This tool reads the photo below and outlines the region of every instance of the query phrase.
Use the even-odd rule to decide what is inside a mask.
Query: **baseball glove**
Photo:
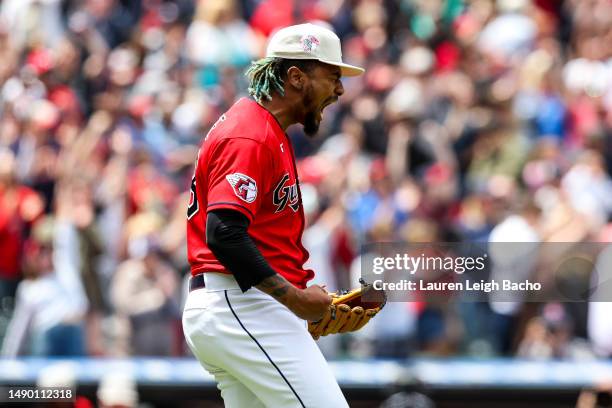
[[[321,336],[325,336],[329,334],[343,333],[357,331],[366,325],[384,306],[386,302],[386,296],[384,291],[376,290],[364,281],[360,279],[361,287],[345,292],[339,294],[335,293],[330,294],[333,299],[329,309],[326,313],[323,318],[316,322],[309,322],[308,329],[313,338],[316,340]],[[368,293],[368,301],[364,301],[362,298],[365,293]]]

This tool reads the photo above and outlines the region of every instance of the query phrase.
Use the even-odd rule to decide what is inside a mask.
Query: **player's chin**
[[[303,126],[304,133],[310,137],[315,136],[318,132],[321,120],[321,113],[313,111],[308,113],[305,118]]]

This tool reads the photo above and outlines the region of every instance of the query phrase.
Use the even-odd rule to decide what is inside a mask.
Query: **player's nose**
[[[342,82],[340,81],[338,81],[338,83],[334,91],[337,97],[341,96],[344,92],[344,88]]]

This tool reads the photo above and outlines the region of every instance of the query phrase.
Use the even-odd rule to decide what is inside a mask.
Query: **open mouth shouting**
[[[337,101],[337,98],[329,98],[331,99],[327,99],[321,106],[318,111],[318,120],[321,121],[323,112],[326,107]]]

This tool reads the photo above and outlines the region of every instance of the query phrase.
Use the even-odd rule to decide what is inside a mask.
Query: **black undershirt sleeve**
[[[221,209],[208,212],[206,226],[206,238],[208,246],[215,256],[228,270],[232,272],[242,291],[245,292],[265,279],[276,274],[276,273],[265,259],[247,232],[249,224],[248,218],[236,210]]]

